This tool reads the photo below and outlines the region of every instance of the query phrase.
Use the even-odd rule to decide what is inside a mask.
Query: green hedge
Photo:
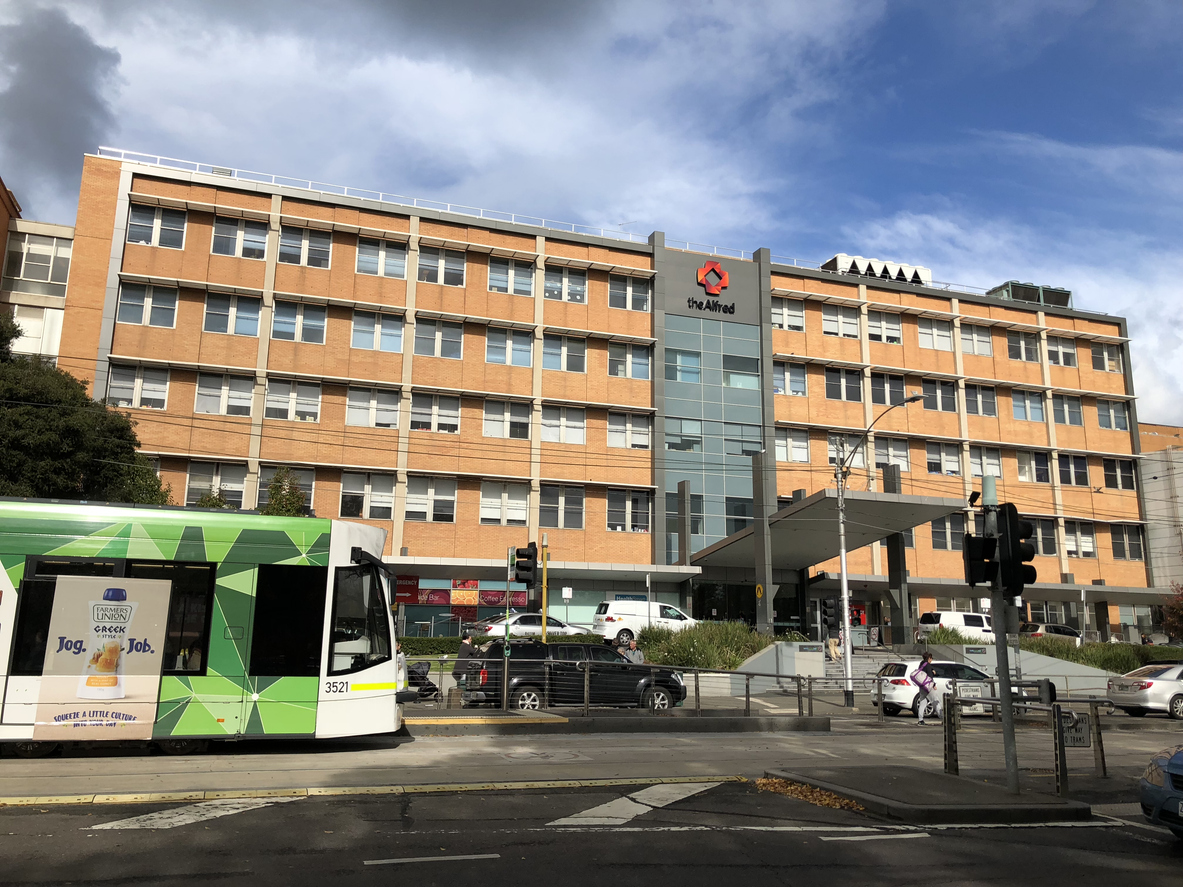
[[[445,637],[399,637],[403,652],[407,657],[419,657],[445,655],[454,656],[458,653],[461,640],[459,636],[449,636]],[[564,641],[574,643],[602,643],[603,639],[599,635],[585,634],[558,638],[553,636],[547,639],[553,643]],[[478,636],[473,639],[478,644],[486,643],[483,636]]]
[[[644,653],[647,662],[682,667],[732,670],[752,655],[773,643],[773,636],[755,633],[745,622],[701,622],[692,627],[675,632],[665,628],[643,628],[638,638],[638,645]]]
[[[1073,642],[1050,637],[1022,638],[1019,644],[1021,650],[1081,664],[1118,674],[1128,673],[1150,662],[1166,659],[1183,659],[1183,648],[1149,645],[1134,645],[1122,643],[1086,643],[1078,648]],[[929,644],[958,645],[974,645],[982,643],[965,637],[955,629],[939,628],[924,636]]]

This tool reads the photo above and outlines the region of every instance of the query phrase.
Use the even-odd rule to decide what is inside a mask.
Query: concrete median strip
[[[617,826],[625,824],[640,815],[715,787],[721,782],[706,782],[677,785],[665,783],[653,786],[613,800],[573,815],[553,821],[548,826]]]

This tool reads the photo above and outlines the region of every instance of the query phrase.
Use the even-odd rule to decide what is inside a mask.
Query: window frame
[[[169,249],[183,250],[187,231],[187,210],[168,207],[152,206],[132,202],[129,206],[125,242],[129,244]],[[132,222],[132,215],[137,210],[148,210],[153,212],[153,220],[150,226],[142,222]],[[179,246],[161,242],[161,232],[166,231],[181,231],[181,238]],[[132,228],[140,228],[151,227],[151,233],[147,241],[141,240],[132,240]],[[165,215],[169,213],[179,215],[181,219],[181,224],[179,229],[174,225],[167,226],[163,224]]]
[[[1096,559],[1098,556],[1096,544],[1096,534],[1094,522],[1081,520],[1064,520],[1065,538],[1065,556],[1070,557],[1078,557],[1084,559]]]
[[[259,338],[262,310],[262,297],[233,295],[221,293],[207,292],[204,302],[202,333],[239,336]],[[229,301],[227,313],[227,329],[223,331],[209,328],[210,318],[223,316],[218,311],[211,315],[210,306],[211,299]],[[253,303],[255,310],[253,318],[249,313],[240,317],[240,307],[245,304]],[[247,324],[253,322],[254,332],[239,332],[240,322],[244,316]]]
[[[587,268],[574,268],[567,266],[545,265],[543,275],[543,297],[547,300],[586,305],[588,301],[589,279]],[[582,297],[578,293],[578,285],[573,286],[571,278],[582,275]],[[558,279],[558,287],[557,292],[553,287],[556,275]],[[555,291],[558,295],[551,295]]]
[[[1051,483],[1051,466],[1050,453],[1038,451],[1018,450],[1016,454],[1017,468],[1017,477],[1020,482],[1027,483]],[[1044,473],[1044,478],[1040,479],[1040,473]]]
[[[585,488],[578,485],[539,483],[539,527],[546,529],[558,529],[581,530],[585,529],[585,511],[586,493]],[[555,517],[552,523],[550,516],[553,508]],[[553,504],[548,500],[554,495]],[[573,525],[577,517],[578,526]],[[577,506],[574,499],[578,499]]]
[[[1057,465],[1060,485],[1089,487],[1090,483],[1088,459],[1083,455],[1062,452],[1058,454]]]
[[[808,372],[805,364],[783,361],[773,361],[773,386],[774,394],[797,397],[802,396],[808,396]]]
[[[967,415],[973,415],[986,418],[997,418],[997,391],[995,386],[968,383],[964,386],[966,409]]]
[[[1097,399],[1098,425],[1101,429],[1125,432],[1130,430],[1130,418],[1128,406],[1125,401],[1107,400],[1109,399]]]
[[[543,370],[587,374],[587,338],[548,333],[543,335]],[[554,356],[553,345],[555,340],[559,340],[559,350],[558,354],[560,367],[547,366],[547,359]],[[572,362],[577,359],[583,363],[579,369],[571,369]],[[571,345],[574,341],[580,343],[580,348],[572,349]],[[552,347],[548,352],[548,342]]]
[[[649,346],[636,343],[620,343],[609,341],[608,346],[608,377],[613,378],[624,378],[650,381],[652,373],[651,369],[652,361],[651,350]],[[613,373],[614,364],[625,371],[621,373]],[[636,375],[639,366],[643,366],[644,375]],[[620,349],[624,349],[623,357],[620,356]],[[643,355],[643,361],[638,359],[638,355]]]
[[[266,222],[255,219],[216,216],[211,231],[211,241],[210,254],[256,261],[267,261],[267,247],[271,226]],[[232,252],[218,251],[215,247],[219,240],[230,236],[225,233],[219,233],[218,224],[235,226],[235,244]],[[247,254],[247,242],[246,233],[248,229],[258,234],[261,228],[262,234],[262,250],[255,246],[250,247],[252,254]],[[251,245],[258,242],[254,240],[250,240]],[[253,253],[262,252],[258,256]]]
[[[586,446],[587,408],[553,404],[544,404],[542,408],[540,432],[540,442],[577,446]],[[558,428],[558,440],[547,436],[550,428]],[[558,424],[553,423],[554,411],[558,411]],[[580,437],[580,440],[568,440],[568,437]],[[575,414],[579,414],[577,422]]]
[[[309,303],[278,299],[274,301],[272,313],[272,324],[270,338],[277,341],[287,341],[295,343],[324,345],[327,337],[328,306]],[[285,306],[285,311],[288,306],[296,306],[292,339],[282,335],[276,335],[276,325],[280,320],[279,305]],[[310,309],[314,313],[319,310],[323,313],[323,318],[319,326],[320,340],[305,338],[305,326],[314,331],[319,328],[315,321],[309,324],[306,316]],[[285,316],[284,322],[288,321]]]
[[[701,384],[702,364],[702,352],[685,349],[675,349],[666,347],[664,356],[665,380],[691,384]],[[691,365],[680,360],[685,357],[693,357],[696,363]],[[695,378],[683,378],[691,375]]]
[[[616,449],[620,448],[634,450],[648,450],[652,449],[653,428],[650,414],[609,411],[607,415],[607,447]],[[624,444],[613,443],[613,435],[623,434]],[[623,430],[613,428],[614,422],[618,425],[623,418]],[[633,438],[644,439],[644,445],[639,445]],[[635,426],[644,423],[643,431]]]
[[[891,345],[902,345],[902,315],[898,313],[878,310],[867,310],[868,341]]]
[[[1018,421],[1045,422],[1046,418],[1045,399],[1044,392],[1038,390],[1020,389],[1012,389],[1011,393],[1013,420]],[[1039,417],[1033,417],[1031,407],[1032,403],[1038,404]],[[1022,415],[1018,415],[1022,404]]]
[[[651,279],[614,274],[609,276],[609,307],[614,308],[649,313],[651,309],[653,288]],[[643,307],[637,307],[639,295],[636,288],[637,283],[644,283]],[[624,304],[614,304],[623,297]],[[623,283],[623,291],[619,288]]]
[[[999,448],[970,445],[969,450],[970,476],[974,478],[988,476],[1003,478],[1001,450]]]
[[[480,485],[479,500],[478,523],[483,526],[528,527],[530,509],[530,482],[482,481]],[[487,516],[495,492],[498,516],[496,521]],[[511,510],[510,493],[514,493],[520,496],[524,493],[524,499],[513,500],[521,503],[518,509]],[[511,513],[520,513],[520,517],[511,518]]]
[[[1055,424],[1078,427],[1083,427],[1083,406],[1082,399],[1077,395],[1052,394],[1052,406],[1053,420]]]
[[[924,378],[922,383],[923,409],[932,411],[951,412],[957,412],[957,385],[955,381]]]
[[[516,440],[531,440],[533,417],[533,407],[531,403],[519,401],[506,401],[488,398],[483,401],[482,414],[482,436],[493,439]],[[525,435],[513,435],[515,426],[524,426]],[[489,428],[498,424],[502,433],[490,435]],[[491,415],[491,407],[493,412],[500,412],[499,416]]]
[[[909,472],[911,463],[910,448],[910,440],[906,438],[899,438],[886,435],[876,435],[874,439],[874,449],[875,469],[879,470],[889,465],[898,465],[901,472]]]
[[[420,246],[418,250],[416,278],[417,282],[459,287],[466,286],[467,255],[465,251],[447,249],[440,247]],[[434,253],[434,262],[429,262],[424,260]],[[456,279],[457,263],[459,264],[459,280]]]
[[[369,428],[379,430],[398,429],[401,411],[401,390],[351,385],[347,386],[345,428]],[[363,424],[351,421],[351,417],[356,415],[363,407],[366,411],[367,422]],[[393,411],[393,423],[378,424],[378,416],[383,413],[388,414]],[[393,399],[393,407],[380,404],[380,395],[390,395]],[[355,401],[354,394],[365,395],[366,404],[360,404],[360,397]]]
[[[703,452],[703,423],[701,419],[685,417],[666,417],[663,445],[665,451],[676,452],[699,453]]]
[[[1105,488],[1124,491],[1137,491],[1137,474],[1135,462],[1131,460],[1112,458],[1103,458],[1102,464]]]
[[[255,377],[228,373],[210,373],[198,372],[195,384],[193,413],[199,415],[215,415],[238,418],[249,418],[253,415],[254,396],[257,385]],[[202,386],[203,378],[207,380],[216,378],[220,380],[219,389],[219,410],[215,412],[199,409],[198,405],[203,395]],[[238,396],[232,399],[238,404],[243,393],[241,384],[235,391],[234,381],[249,383],[249,395],[246,412],[230,412],[232,391]],[[207,387],[204,397],[211,396],[211,390]]]
[[[305,516],[311,516],[314,511],[313,501],[315,493],[316,468],[277,464],[260,464],[256,496],[256,509],[261,511],[269,503],[269,484],[281,467],[287,467],[298,480],[298,485],[305,494],[305,501],[301,512]]]
[[[928,474],[949,477],[963,477],[963,467],[961,463],[961,448],[959,444],[939,441],[926,441],[926,468]],[[940,471],[934,471],[932,466],[938,462],[940,466]],[[956,465],[956,471],[950,470],[950,465]]]
[[[1048,335],[1047,340],[1048,361],[1050,365],[1076,369],[1078,362],[1076,340],[1070,337]]]
[[[822,327],[823,335],[857,340],[860,336],[860,313],[859,307],[826,303],[823,307],[822,316]]]
[[[529,297],[533,297],[533,288],[535,273],[535,263],[498,256],[491,255],[488,260],[487,273],[487,291]],[[494,287],[494,263],[503,264],[505,268],[505,288]],[[527,282],[524,292],[519,289],[519,278],[525,278]],[[519,275],[519,268],[523,273]]]
[[[790,464],[809,464],[811,460],[810,437],[808,428],[794,427],[776,427],[775,432],[775,461]]]
[[[434,318],[416,319],[413,346],[413,355],[419,357],[431,357],[440,359],[463,360],[465,334],[463,322],[451,321]],[[443,353],[445,341],[449,343],[455,341],[450,337],[445,337],[445,331],[455,332],[459,330],[459,353],[454,355]],[[429,353],[420,350],[420,342],[428,339],[426,335],[421,335],[421,330],[426,330],[429,326],[433,331],[431,336],[433,351]]]
[[[1019,330],[1007,330],[1007,351],[1009,359],[1024,362],[1040,362],[1040,335],[1036,333]]]
[[[411,393],[411,405],[408,431],[459,435],[460,431],[462,408],[462,401],[459,395],[450,395],[419,391]],[[430,427],[416,427],[416,422],[423,420],[415,418],[417,413],[421,416],[423,412],[422,399],[430,399],[431,403],[430,412]],[[455,404],[455,428],[449,429],[444,426],[450,423],[440,421],[450,416],[451,411],[444,407],[450,407],[453,400]],[[449,402],[441,407],[441,400]],[[420,401],[419,407],[416,406],[416,400]]]
[[[331,270],[331,263],[333,240],[333,232],[329,230],[291,225],[280,225],[279,242],[277,253],[277,263],[326,270]],[[290,255],[293,245],[290,240],[294,233],[300,231],[299,260],[291,260]],[[322,251],[327,254],[322,261],[317,254],[314,262],[314,250],[318,255]],[[322,238],[327,242],[327,247],[319,242]],[[290,257],[285,259],[285,250]],[[318,242],[314,244],[314,236]]]
[[[849,458],[853,450],[854,456],[848,467],[853,468],[866,468],[866,445],[859,446],[863,439],[861,434],[845,434],[838,432],[827,432],[827,454],[828,464],[833,465],[837,463],[837,444],[840,439],[845,438],[846,445],[845,458]]]
[[[962,551],[964,547],[965,517],[964,513],[956,512],[946,516],[934,519],[930,525],[932,544],[933,550],[956,552]]]
[[[397,475],[380,472],[361,472],[343,471],[339,501],[338,516],[342,519],[393,520],[397,488]],[[361,498],[358,514],[346,514],[345,502],[346,496],[356,499],[360,494]],[[389,495],[384,491],[374,492],[374,483],[375,479],[388,479],[390,483]],[[361,491],[347,488],[355,478],[362,478]],[[389,511],[388,515],[374,514],[375,509],[384,509]],[[382,504],[386,495],[390,496],[388,505]]]
[[[620,532],[648,534],[652,532],[653,504],[653,495],[651,490],[643,490],[632,488],[607,488],[606,493],[606,528],[608,532]],[[614,513],[623,515],[623,521],[615,527],[612,520]],[[644,514],[638,506],[645,506]],[[614,505],[614,499],[620,504]]]
[[[533,331],[491,326],[486,331],[485,362],[496,365],[524,367],[532,367],[534,336]],[[490,358],[496,348],[500,348],[503,352],[505,360],[500,361]],[[527,357],[526,363],[518,363],[514,358],[523,354]],[[516,347],[523,337],[528,346],[523,350]],[[500,345],[496,345],[494,341],[499,335],[503,340]]]
[[[974,356],[993,357],[992,336],[992,327],[978,324],[960,323],[962,353]],[[984,350],[979,350],[984,344]]]
[[[1120,344],[1115,343],[1093,342],[1091,347],[1092,353],[1092,368],[1096,371],[1115,373],[1124,373],[1124,350]]]
[[[917,319],[918,341],[919,348],[949,352],[953,352],[953,328],[952,321],[926,317],[921,317]]]
[[[231,495],[226,497],[227,502],[237,509],[243,508],[243,498],[248,468],[246,464],[233,462],[215,462],[203,460],[190,460],[186,469],[186,479],[185,502],[186,506],[191,506],[207,492],[221,491],[225,497],[227,490]],[[211,485],[197,496],[193,496],[193,469],[195,465],[209,465],[214,467],[211,473]],[[242,479],[239,486],[228,485],[224,477],[226,469],[241,469]],[[234,504],[236,493],[237,505]]]
[[[166,411],[170,378],[169,368],[165,368],[111,364],[108,376],[108,388],[105,402],[118,409],[147,409],[159,411]],[[143,395],[145,376],[150,373],[163,375],[163,400],[159,406],[145,405]],[[131,397],[129,403],[123,404],[113,399],[112,388],[116,381],[116,373],[126,373],[131,371]]]
[[[357,241],[355,260],[355,273],[391,279],[406,280],[407,263],[409,249],[406,243],[399,241],[394,241],[383,238],[373,238],[358,236]],[[367,249],[372,248],[376,249],[376,271],[362,270],[362,248],[364,244]],[[393,261],[396,270],[400,259],[392,259],[389,253],[392,246],[396,252],[401,252],[401,261],[402,269],[401,273],[387,273]]]
[[[387,353],[402,353],[404,345],[405,318],[401,315],[376,311],[369,311],[355,308],[351,318],[350,347],[360,350],[377,351]],[[359,329],[358,324],[359,315],[373,318],[373,325],[369,332],[370,346],[357,344],[359,335],[365,335],[367,331],[363,328]],[[383,343],[391,340],[397,340],[397,349],[382,348]],[[388,336],[386,327],[388,320],[394,328]]]
[[[862,383],[863,375],[862,371],[857,369],[847,369],[839,367],[826,367],[824,373],[826,400],[837,400],[854,403],[863,403]],[[852,380],[856,381],[857,397],[850,397],[852,386]],[[836,397],[832,395],[832,391],[836,388],[840,396]]]
[[[437,523],[456,523],[456,509],[458,494],[457,479],[432,475],[413,474],[408,476],[405,494],[404,520],[416,522]],[[417,503],[421,495],[426,508],[423,518],[410,516],[413,497]],[[438,516],[447,513],[436,506],[450,504],[450,514],[446,519]],[[413,485],[418,486],[418,482],[423,482],[427,488],[422,494],[412,489]],[[438,486],[444,486],[444,492],[439,491]],[[446,489],[451,484],[450,495]]]
[[[805,300],[801,299],[778,297],[772,297],[771,322],[773,327],[787,331],[800,332],[805,332]]]
[[[898,405],[906,399],[905,377],[904,375],[872,372],[870,376],[871,386],[871,402],[875,405]]]
[[[287,421],[316,424],[320,421],[323,391],[321,383],[291,379],[268,377],[264,402],[264,420]],[[310,401],[309,394],[311,388],[316,390],[316,409],[314,418],[301,418],[299,414],[301,410],[301,404],[307,405]],[[281,397],[287,397],[287,416],[268,415],[268,411],[275,410]],[[288,385],[288,391],[285,396],[280,394],[279,386]]]
[[[116,324],[146,326],[164,329],[175,329],[179,292],[178,288],[157,286],[152,284],[143,284],[121,281],[117,299]],[[125,300],[125,294],[134,289],[142,290],[142,300],[138,304],[140,311],[140,321],[123,319],[125,305],[132,309],[137,306],[137,302]],[[169,320],[167,324],[153,322],[154,316],[158,308],[168,312]],[[157,304],[158,292],[166,304],[162,306]],[[167,304],[171,298],[171,306]]]
[[[1132,561],[1145,561],[1145,543],[1141,525],[1133,524],[1111,523],[1109,526],[1111,538],[1112,553],[1114,560]]]

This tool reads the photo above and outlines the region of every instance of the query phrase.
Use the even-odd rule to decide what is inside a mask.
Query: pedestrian
[[[918,688],[917,704],[917,726],[923,726],[925,722],[925,716],[931,707],[939,721],[942,715],[940,698],[934,693],[935,681],[931,653],[926,652],[923,656],[920,664],[909,677]]]
[[[457,687],[462,689],[466,687],[466,678],[469,660],[481,659],[480,653],[472,641],[472,636],[470,632],[466,632],[462,636],[461,642],[456,660],[451,674],[457,683]]]
[[[643,664],[645,661],[644,653],[638,647],[635,639],[630,639],[627,649],[621,651],[625,659],[634,664]]]

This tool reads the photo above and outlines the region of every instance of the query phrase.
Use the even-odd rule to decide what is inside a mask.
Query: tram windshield
[[[334,587],[330,664],[329,675],[349,674],[391,659],[391,646],[388,612],[379,577],[375,569],[368,565],[337,568]]]

